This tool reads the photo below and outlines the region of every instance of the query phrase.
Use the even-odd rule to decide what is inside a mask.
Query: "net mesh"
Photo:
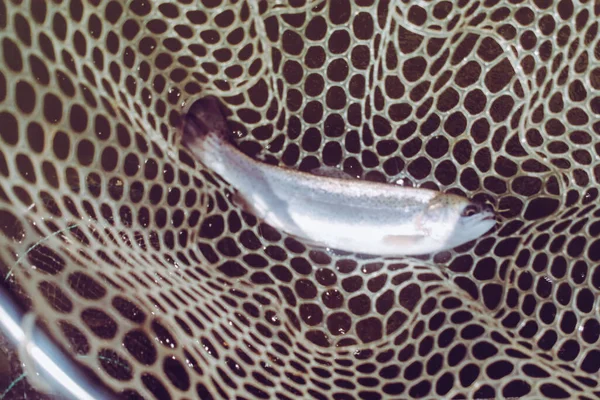
[[[597,204],[600,175],[600,78],[599,3],[592,1],[386,1],[364,0],[298,1],[72,1],[0,1],[0,270],[4,284],[29,308],[44,318],[49,333],[80,363],[92,369],[108,387],[127,398],[275,398],[358,399],[442,397],[600,397],[599,371],[600,209]],[[316,248],[286,236],[232,205],[228,185],[198,163],[180,145],[180,116],[185,105],[208,93],[219,97],[229,110],[229,125],[241,150],[255,158],[306,171],[322,165],[335,166],[363,179],[438,189],[492,202],[501,212],[502,224],[481,240],[431,256],[388,259]]]

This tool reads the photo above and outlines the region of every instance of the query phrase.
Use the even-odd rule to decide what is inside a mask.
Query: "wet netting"
[[[169,1],[0,0],[0,268],[2,284],[22,306],[36,314],[51,337],[82,367],[122,398],[283,399],[484,398],[600,398],[599,372],[600,212],[597,189],[600,178],[600,4],[592,0],[320,1],[185,0]],[[216,95],[229,111],[228,122],[238,147],[255,158],[306,171],[322,165],[334,166],[362,179],[437,189],[493,202],[502,221],[490,234],[453,250],[429,256],[388,259],[314,247],[279,232],[233,205],[228,185],[196,161],[181,144],[181,116],[194,100],[206,95]]]

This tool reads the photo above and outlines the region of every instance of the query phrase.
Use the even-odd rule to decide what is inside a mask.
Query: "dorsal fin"
[[[310,173],[314,175],[333,178],[353,180],[358,179],[352,176],[337,168],[328,166],[321,166],[310,171]]]

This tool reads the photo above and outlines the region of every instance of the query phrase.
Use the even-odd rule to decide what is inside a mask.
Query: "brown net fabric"
[[[599,369],[600,211],[598,204],[600,133],[600,5],[592,1],[348,1],[81,1],[0,0],[0,273],[5,286],[44,321],[50,334],[80,363],[91,368],[108,387],[127,398],[315,399],[565,397],[597,398]],[[240,148],[259,159],[307,171],[321,165],[335,166],[363,179],[439,189],[491,201],[501,210],[502,222],[489,236],[451,251],[420,258],[385,259],[311,247],[272,229],[231,204],[228,186],[198,164],[180,144],[179,117],[185,105],[206,94],[219,96],[231,112],[229,124]]]

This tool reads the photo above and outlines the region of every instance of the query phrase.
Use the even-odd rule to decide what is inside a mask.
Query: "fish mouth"
[[[480,221],[497,221],[496,215],[494,214],[488,214],[481,217]]]

